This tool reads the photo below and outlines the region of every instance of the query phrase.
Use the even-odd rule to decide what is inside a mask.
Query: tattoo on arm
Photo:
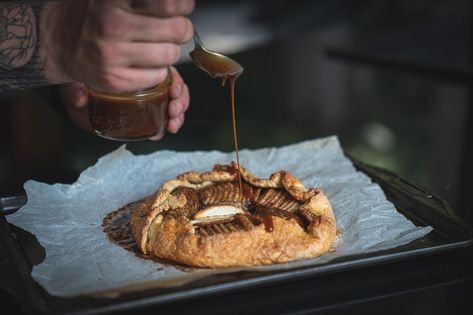
[[[40,37],[40,15],[43,5],[41,2],[34,2],[6,2],[0,3],[0,91],[4,90],[21,89],[27,89],[49,84],[44,78],[43,67],[38,54],[39,41]]]

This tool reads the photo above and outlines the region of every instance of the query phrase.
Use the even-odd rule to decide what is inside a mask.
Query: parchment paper
[[[34,234],[46,251],[46,260],[33,268],[32,275],[51,295],[70,296],[95,293],[121,287],[138,285],[145,282],[153,282],[153,286],[164,286],[175,285],[216,272],[230,272],[236,269],[214,270],[197,269],[189,273],[140,258],[120,247],[111,243],[106,237],[101,225],[106,214],[128,203],[153,193],[163,182],[189,170],[208,171],[217,163],[228,163],[234,159],[234,154],[215,151],[176,152],[172,151],[158,151],[152,154],[135,156],[122,145],[116,150],[100,158],[96,164],[83,171],[75,183],[51,185],[29,180],[25,184],[28,200],[27,204],[15,214],[8,216],[8,221]],[[396,211],[394,207],[386,198],[381,188],[362,173],[355,170],[352,163],[344,156],[336,136],[294,144],[279,148],[269,148],[254,150],[242,150],[240,154],[241,163],[258,177],[266,178],[273,172],[285,169],[291,172],[308,187],[319,187],[324,190],[332,204],[338,227],[342,232],[334,251],[318,258],[283,264],[251,268],[241,268],[263,271],[292,268],[323,263],[335,258],[348,255],[382,250],[405,244],[425,235],[431,231],[432,227],[417,227]]]

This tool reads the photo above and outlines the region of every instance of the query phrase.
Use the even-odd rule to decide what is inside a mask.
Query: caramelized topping
[[[236,169],[230,165],[222,164],[216,164],[215,166],[214,164],[213,170],[216,171],[228,172],[229,173],[235,175],[235,173]]]
[[[201,203],[196,191],[194,189],[185,187],[178,187],[178,188],[174,190],[172,194],[175,196],[182,194],[184,194],[185,195],[186,203],[184,207],[179,209],[175,209],[176,213],[176,214],[185,216],[189,218],[193,216],[201,207]]]
[[[308,224],[313,223],[315,227],[319,225],[321,220],[321,216],[314,213],[306,209],[302,208],[297,211],[310,223]]]
[[[217,233],[231,233],[242,229],[249,230],[262,223],[268,233],[274,231],[273,216],[289,220],[295,220],[302,228],[307,229],[311,223],[311,230],[320,224],[321,217],[307,209],[301,207],[302,203],[291,196],[287,191],[279,189],[254,187],[247,183],[239,184],[235,181],[216,184],[199,190],[179,186],[172,195],[185,194],[186,200],[185,206],[167,211],[166,215],[171,215],[175,217],[182,216],[192,219],[191,223],[195,226],[196,232],[202,235],[213,235]],[[213,170],[228,172],[232,174],[239,173],[237,169],[229,165],[216,165]]]
[[[243,207],[247,207],[252,203],[254,203],[253,192],[253,191],[252,187],[246,184],[244,184],[240,187],[242,187],[242,197]]]
[[[253,228],[255,225],[248,217],[248,216],[240,214],[237,214],[235,217],[235,219],[246,229],[244,230],[249,230]]]
[[[288,192],[274,189],[267,189],[258,196],[257,200],[258,204],[260,204],[267,207],[280,209],[289,212],[293,212],[300,208],[301,203],[293,198]]]
[[[219,184],[211,186],[202,190],[198,194],[201,200],[202,204],[207,206],[216,204],[224,202],[240,202],[240,193],[237,186],[232,183],[222,183],[224,184]]]
[[[266,214],[263,218],[263,223],[267,232],[272,232],[274,228],[273,223],[272,216],[270,214]]]
[[[193,217],[192,224],[201,229],[205,226],[204,230],[199,234],[206,235],[212,235],[218,233],[227,233],[238,231],[240,227],[249,230],[260,224],[264,224],[265,230],[270,233],[274,230],[273,215],[288,220],[294,219],[302,228],[306,229],[309,224],[315,222],[320,222],[320,218],[315,214],[305,209],[300,209],[301,203],[293,198],[288,192],[275,189],[268,189],[254,188],[246,183],[242,184],[242,195],[243,205],[240,204],[240,191],[238,183],[232,182],[230,183],[223,183],[208,187],[194,193],[184,190],[192,200],[189,204],[193,206],[199,204],[207,208],[199,210],[189,210],[189,208],[177,209],[167,212],[172,215],[181,214],[188,216],[188,218]],[[235,168],[221,165],[218,165],[213,169],[221,171],[233,172]],[[312,227],[317,227],[317,223]],[[213,228],[209,227],[211,224]]]

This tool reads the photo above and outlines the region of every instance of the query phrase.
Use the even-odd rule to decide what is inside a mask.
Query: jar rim
[[[105,91],[88,86],[86,86],[89,94],[94,97],[98,97],[112,99],[127,99],[144,98],[154,96],[158,93],[161,93],[168,90],[170,88],[172,81],[172,73],[168,68],[168,74],[165,80],[157,85],[144,89],[136,91],[128,92],[115,92]]]

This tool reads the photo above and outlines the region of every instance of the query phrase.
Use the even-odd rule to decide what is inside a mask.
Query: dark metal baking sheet
[[[150,289],[124,294],[114,298],[93,298],[89,297],[67,298],[59,298],[50,295],[31,278],[30,273],[32,265],[41,261],[44,251],[31,234],[7,223],[3,215],[17,211],[26,201],[25,196],[0,197],[0,274],[10,275],[1,279],[0,285],[18,299],[19,303],[25,311],[34,312],[68,314],[88,314],[107,313],[149,305],[157,305],[168,302],[191,299],[218,293],[239,290],[260,285],[291,280],[360,268],[458,249],[470,246],[473,242],[473,228],[458,218],[443,199],[430,193],[426,190],[403,179],[391,172],[362,163],[352,158],[354,165],[369,176],[382,187],[388,199],[396,206],[397,210],[413,221],[416,225],[430,225],[435,229],[430,234],[406,245],[392,249],[363,255],[355,255],[336,259],[324,264],[289,270],[269,272],[241,272],[210,276],[179,287]]]

